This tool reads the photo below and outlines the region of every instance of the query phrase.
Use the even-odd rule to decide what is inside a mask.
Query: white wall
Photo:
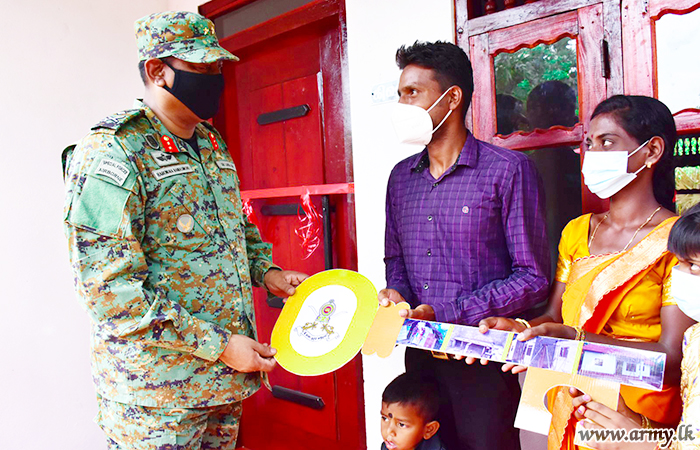
[[[346,0],[352,139],[356,195],[357,234],[359,265],[359,272],[368,277],[379,290],[385,287],[383,256],[384,234],[384,195],[389,174],[395,163],[422,149],[398,144],[389,117],[391,103],[374,105],[372,101],[373,88],[378,85],[397,81],[400,74],[395,62],[395,52],[400,45],[411,44],[416,40],[429,41],[441,40],[453,42],[454,17],[452,0]],[[363,358],[365,386],[365,406],[368,449],[376,449],[381,445],[380,420],[381,395],[385,386],[404,370],[403,348],[397,348],[389,358],[381,359],[375,355]]]
[[[0,177],[0,299],[0,341],[3,345],[0,379],[0,448],[33,450],[62,449],[106,449],[103,434],[92,421],[96,407],[89,366],[88,319],[74,297],[66,243],[62,231],[63,186],[60,159],[61,149],[86,134],[91,126],[106,115],[131,106],[132,100],[143,92],[138,74],[133,22],[144,15],[173,8],[196,10],[197,1],[146,0],[118,2],[103,0],[26,0],[2,3],[6,44],[3,48],[0,75],[0,130],[3,137],[3,173]]]

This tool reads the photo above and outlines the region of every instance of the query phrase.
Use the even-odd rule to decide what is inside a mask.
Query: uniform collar
[[[165,137],[175,144],[173,148],[178,151],[170,153],[184,153],[195,159],[200,159],[193,150],[191,150],[184,140],[169,131],[156,115],[154,111],[144,103],[142,99],[136,99],[134,103],[134,108],[143,110],[146,117],[152,125],[158,135],[155,136],[162,148],[167,144],[161,140]],[[211,157],[215,151],[210,140],[208,130],[203,124],[198,124],[195,128],[194,135],[197,136],[201,157],[203,161]]]
[[[457,160],[454,165],[457,166],[461,165],[469,167],[475,167],[478,159],[478,142],[470,132],[468,132],[468,136]],[[428,168],[430,164],[427,147],[425,147],[422,152],[416,155],[414,159],[409,166],[410,170],[419,173]]]

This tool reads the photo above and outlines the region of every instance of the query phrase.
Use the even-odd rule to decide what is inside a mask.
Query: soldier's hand
[[[378,294],[378,298],[380,306],[386,307],[390,306],[390,302],[397,304],[401,302],[405,302],[405,300],[399,292],[393,289],[382,289]]]
[[[277,350],[268,345],[260,343],[246,336],[234,334],[230,339],[224,351],[219,358],[224,364],[233,369],[240,372],[254,372],[261,371],[268,372],[272,370],[277,363],[273,358]]]
[[[288,270],[277,270],[273,269],[267,271],[264,277],[264,284],[271,293],[279,297],[287,297],[293,295],[295,292],[295,287],[297,286],[308,277],[308,275],[300,272]]]

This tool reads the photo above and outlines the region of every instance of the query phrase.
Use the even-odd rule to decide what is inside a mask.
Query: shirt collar
[[[162,136],[167,136],[175,142],[179,153],[186,153],[195,158],[194,151],[189,152],[189,146],[185,144],[184,139],[180,138],[169,131],[156,115],[154,111],[144,103],[142,99],[136,99],[134,103],[134,108],[143,110],[147,119],[150,121],[157,134],[156,138],[160,141]],[[204,145],[205,153],[202,153],[202,138],[209,144],[207,129],[202,124],[198,124],[195,129],[195,133],[194,135],[198,137],[198,142],[200,145],[200,154],[207,154],[208,157],[213,152],[209,149],[209,145]]]
[[[478,142],[470,132],[468,132],[468,136],[455,164],[455,166],[462,165],[469,167],[475,167],[478,159]],[[425,147],[422,152],[415,156],[415,158],[409,166],[409,170],[420,173],[429,166],[429,160],[427,147]]]
[[[428,440],[424,440],[417,446],[415,450],[443,450],[442,443],[437,434],[433,436]]]

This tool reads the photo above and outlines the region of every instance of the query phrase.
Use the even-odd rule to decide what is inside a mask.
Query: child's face
[[[412,450],[424,440],[430,439],[437,431],[440,424],[436,421],[426,422],[419,413],[418,409],[413,405],[397,403],[388,404],[383,402],[381,410],[381,433],[388,450]]]
[[[679,264],[678,269],[684,272],[688,273],[692,275],[700,276],[700,255],[694,255],[687,259],[679,258]]]

